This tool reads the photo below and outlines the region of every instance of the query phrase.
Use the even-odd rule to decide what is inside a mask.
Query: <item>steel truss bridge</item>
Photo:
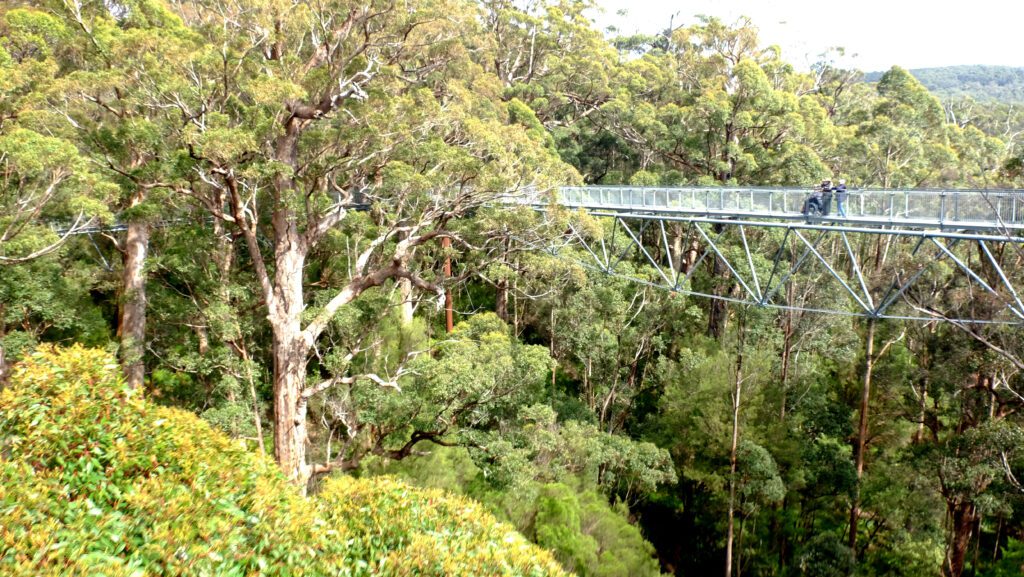
[[[579,247],[588,268],[673,292],[751,306],[869,318],[931,321],[937,319],[961,323],[1024,325],[1024,300],[1014,282],[1024,283],[1024,190],[850,190],[845,205],[847,217],[839,217],[834,199],[830,215],[807,217],[800,212],[810,193],[808,189],[701,187],[665,188],[611,186],[561,187],[553,199],[550,193],[529,189],[499,198],[500,205],[526,205],[544,211],[557,207],[582,211],[603,221],[603,231],[571,223],[566,235],[567,245]],[[960,304],[967,303],[969,312],[948,315],[915,296],[942,281]],[[124,224],[56,230],[60,236],[123,231]],[[707,263],[718,273],[718,287],[701,285],[696,273]],[[653,268],[649,276],[628,263],[630,253]],[[811,290],[795,296],[790,288],[797,283],[810,284]],[[177,226],[182,220],[159,221],[155,226]],[[547,249],[564,257],[564,244]]]
[[[590,268],[675,292],[751,306],[883,319],[932,320],[990,324],[1024,324],[1024,303],[1015,285],[1024,275],[1024,191],[912,190],[849,190],[845,218],[839,217],[834,199],[828,217],[806,217],[800,212],[810,190],[789,188],[654,188],[595,186],[560,188],[556,200],[533,191],[503,199],[507,204],[523,204],[547,211],[554,204],[602,218],[601,231],[571,223],[566,235]],[[954,308],[961,312],[946,314],[919,296],[927,293],[938,294],[937,283],[945,283],[944,292],[955,295]],[[730,289],[700,284],[694,276],[702,264],[710,265]],[[649,276],[626,262],[631,253],[654,270]],[[788,287],[799,280],[812,288],[797,299]]]

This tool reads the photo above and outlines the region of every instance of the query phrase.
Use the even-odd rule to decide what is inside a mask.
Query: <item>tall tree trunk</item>
[[[951,506],[951,518],[953,534],[948,558],[949,566],[949,577],[960,577],[963,572],[969,547],[971,542],[977,515],[976,505],[970,502],[961,502]]]
[[[793,344],[793,312],[790,308],[785,311],[785,318],[783,326],[783,342],[781,356],[780,385],[781,389],[780,410],[780,421],[785,421],[786,415],[787,392]],[[790,282],[787,286],[787,303],[793,303],[793,283]]]
[[[736,576],[739,577],[742,575],[742,551],[744,534],[745,522],[746,517],[741,515],[739,524],[739,528],[737,540],[735,569],[736,571]]]
[[[726,554],[725,577],[732,577],[736,490],[737,454],[740,425],[739,419],[741,404],[741,398],[743,374],[743,357],[744,337],[743,332],[745,328],[741,322],[739,329],[741,333],[738,346],[734,387],[732,395],[733,422],[730,459],[729,496],[727,519],[727,535]]]
[[[306,444],[308,436],[306,421],[306,401],[302,397],[306,379],[306,362],[307,348],[297,333],[279,331],[275,326],[273,347],[274,369],[274,452],[276,460],[288,478],[303,487],[313,471],[306,459]]]
[[[256,391],[252,368],[252,362],[247,350],[244,340],[240,338],[240,346],[239,350],[242,360],[245,364],[246,374],[252,406],[254,425],[257,438],[257,444],[261,456],[266,456],[266,452],[259,399]]]
[[[0,301],[0,390],[2,390],[6,384],[8,372],[7,363],[3,342],[5,334],[5,323],[4,323],[6,304]]]
[[[726,326],[728,310],[726,301],[717,299],[711,299],[709,307],[707,335],[717,340],[721,338],[724,332]],[[712,281],[714,285],[713,291],[715,295],[724,296],[727,291],[725,284],[727,277],[727,270],[720,259],[716,256],[713,260],[712,271]]]
[[[509,279],[503,278],[496,282],[496,299],[495,312],[500,319],[507,323],[509,320],[508,308],[509,294]],[[503,243],[502,263],[507,267],[509,264],[509,253],[511,246],[510,238],[506,238]]]
[[[127,224],[122,275],[122,292],[121,315],[119,326],[120,344],[120,359],[127,383],[134,389],[142,388],[145,375],[144,354],[145,350],[146,308],[147,303],[144,268],[147,255],[151,232],[150,223],[140,219],[133,219]],[[132,198],[130,206],[135,207],[145,200],[144,191],[140,189]]]
[[[671,223],[672,238],[671,265],[673,271],[678,273],[683,271],[684,256],[683,251],[685,228],[679,223]]]
[[[508,311],[508,281],[504,279],[497,282],[497,287],[495,313],[500,318],[507,323],[509,318]]]
[[[413,299],[413,289],[412,282],[408,279],[399,279],[397,283],[399,288],[400,308],[400,321],[403,326],[407,326],[412,323],[414,314]]]
[[[307,429],[306,422],[306,399],[302,396],[306,383],[307,357],[310,349],[302,330],[304,247],[294,222],[288,222],[274,232],[278,237],[274,289],[276,306],[272,307],[270,315],[273,337],[274,383],[274,448],[276,460],[289,478],[302,487],[309,478],[313,470],[306,460]]]
[[[928,380],[927,372],[923,378],[922,376],[919,396],[918,419],[917,428],[912,439],[912,443],[916,445],[924,441],[925,429],[927,414],[928,388]]]
[[[859,423],[855,449],[856,484],[853,499],[851,504],[849,522],[849,546],[855,559],[857,554],[857,535],[860,512],[859,504],[862,475],[863,477],[865,445],[868,432],[868,419],[871,382],[874,364],[874,340],[876,324],[876,319],[869,319],[866,340],[865,368],[859,412]]]
[[[554,404],[556,389],[558,362],[558,358],[556,355],[556,315],[555,313],[556,307],[552,306],[550,313],[550,335],[549,354],[552,363],[551,368],[551,390],[550,392],[552,407]]]
[[[447,286],[445,292],[445,306],[446,332],[449,333],[453,332],[454,323],[453,322],[453,300],[451,287]],[[451,239],[446,236],[442,238],[442,246],[446,253],[444,264],[444,277],[447,281],[451,276],[451,259],[448,253],[451,246]]]
[[[403,326],[407,326],[411,324],[413,320],[414,311],[413,302],[413,287],[412,282],[408,279],[399,279],[397,282],[400,301],[399,305],[400,321]],[[407,239],[407,234],[403,233],[397,237],[401,240]]]

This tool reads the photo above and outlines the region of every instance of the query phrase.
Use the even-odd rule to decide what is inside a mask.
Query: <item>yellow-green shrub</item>
[[[351,534],[365,537],[352,544],[353,553],[377,568],[379,575],[467,575],[536,576],[565,574],[550,554],[530,543],[510,526],[498,522],[478,503],[466,498],[447,494],[439,490],[415,488],[394,479],[382,477],[363,479],[340,477],[330,480],[325,486],[318,501],[321,515],[334,523],[346,527]]]
[[[85,575],[190,574],[246,575],[261,568],[288,575],[290,567],[317,554],[313,538],[314,510],[286,484],[271,463],[252,455],[187,412],[151,405],[124,385],[114,361],[104,352],[75,347],[64,351],[40,349],[15,370],[10,387],[0,393],[0,445],[2,449],[3,484],[0,488],[0,541],[3,545],[0,573]]]
[[[0,575],[105,575],[112,576],[173,575],[488,575],[562,575],[552,558],[482,512],[478,504],[432,491],[421,491],[387,479],[363,481],[339,479],[328,482],[321,496],[307,501],[284,480],[273,463],[250,453],[189,413],[152,405],[124,385],[117,364],[106,353],[75,347],[65,350],[41,349],[16,368],[8,388],[0,392]]]

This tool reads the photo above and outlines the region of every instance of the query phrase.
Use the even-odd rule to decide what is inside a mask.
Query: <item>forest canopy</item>
[[[963,65],[959,66],[913,69],[908,71],[938,97],[945,99],[968,97],[981,101],[997,101],[1005,103],[1024,102],[1024,68],[1019,68],[1000,66]],[[865,74],[865,82],[875,82],[882,76],[882,71]]]
[[[939,94],[911,72],[896,66],[868,82],[862,71],[839,68],[828,53],[806,73],[760,42],[754,22],[700,18],[653,35],[609,39],[592,24],[590,0],[235,0],[13,0],[0,5],[0,562],[0,571],[28,573],[281,574],[707,575],[1007,575],[1018,571],[1024,551],[1023,330],[1000,320],[1019,311],[1024,261],[1019,238],[1001,229],[988,245],[951,237],[932,259],[919,238],[862,231],[800,238],[780,228],[676,222],[629,232],[656,249],[641,252],[611,219],[558,207],[558,187],[583,184],[647,187],[803,187],[843,178],[853,189],[973,189],[1003,189],[1013,207],[1024,187],[1024,116],[1016,103]],[[778,272],[779,262],[811,253],[843,270],[857,271],[865,301],[891,304],[897,318],[866,317],[823,267]],[[738,295],[752,289],[725,263],[739,255],[749,271],[780,279],[774,308],[743,305]],[[545,211],[501,202],[527,194],[544,199]],[[685,291],[657,288],[667,269]]]

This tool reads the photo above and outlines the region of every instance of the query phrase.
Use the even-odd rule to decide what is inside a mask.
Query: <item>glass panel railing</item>
[[[572,207],[602,208],[626,210],[641,210],[704,214],[781,215],[799,214],[811,192],[806,189],[698,187],[669,188],[663,187],[595,186],[591,187],[568,187],[560,189],[558,197],[562,204]],[[847,217],[871,220],[940,223],[996,223],[1024,225],[1024,191],[890,190],[850,190],[845,205]],[[535,193],[508,202],[545,203],[547,198]],[[837,203],[834,197],[831,204],[831,215],[837,215]]]

